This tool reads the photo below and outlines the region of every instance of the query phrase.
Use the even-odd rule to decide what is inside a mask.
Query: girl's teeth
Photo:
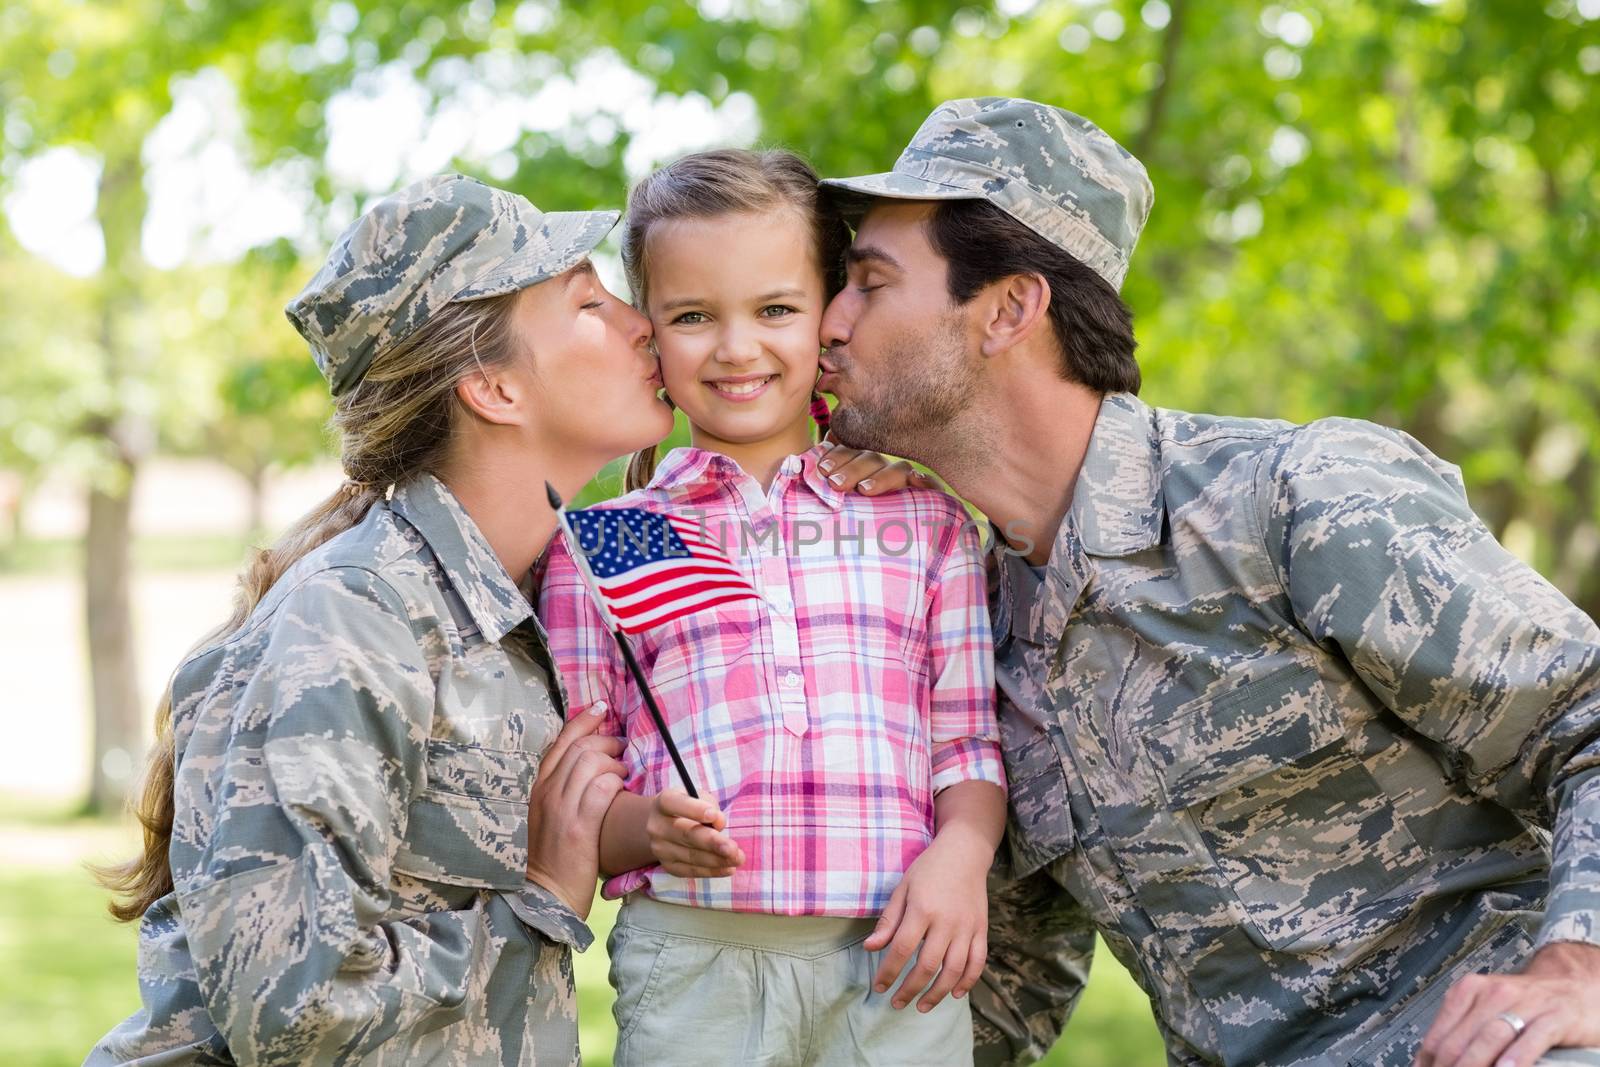
[[[738,383],[720,383],[716,386],[720,391],[734,395],[745,395],[753,393],[758,390],[771,380],[770,377]]]

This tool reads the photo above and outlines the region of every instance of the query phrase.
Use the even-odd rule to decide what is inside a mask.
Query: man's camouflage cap
[[[1119,291],[1134,248],[1153,203],[1153,189],[1143,165],[1091,121],[1060,108],[1021,99],[986,97],[948,101],[939,105],[922,124],[890,172],[861,177],[825,180],[848,217],[857,222],[871,197],[930,200],[985,199],[1095,271]]]
[[[617,223],[617,211],[542,212],[526,198],[461,175],[444,175],[421,180],[380,201],[345,230],[332,249],[326,263],[286,309],[286,315],[306,340],[335,397],[359,382],[379,352],[419,328],[444,305],[514,292],[560,274],[581,261]]]

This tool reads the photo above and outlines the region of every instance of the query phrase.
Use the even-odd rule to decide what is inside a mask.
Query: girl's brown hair
[[[516,342],[511,314],[518,292],[488,299],[445,305],[416,330],[380,353],[359,383],[338,398],[331,423],[340,435],[340,460],[348,481],[288,530],[271,548],[256,549],[240,577],[231,617],[202,640],[202,645],[237,630],[283,573],[300,558],[359,523],[392,486],[440,466],[463,408],[454,387],[466,375],[511,362],[523,349]],[[132,921],[173,889],[168,853],[173,828],[175,754],[170,686],[157,709],[155,738],[135,813],[143,829],[143,853],[125,864],[97,869],[100,882],[116,894],[108,909],[117,920]]]
[[[688,218],[709,218],[724,214],[790,209],[810,225],[815,263],[823,274],[825,299],[830,299],[844,284],[844,252],[850,237],[843,220],[819,196],[819,176],[803,158],[787,150],[717,149],[690,154],[653,172],[630,190],[622,246],[623,265],[637,307],[646,308],[648,292],[648,238],[652,227],[659,222]],[[657,464],[656,445],[636,453],[626,469],[625,488],[629,491],[648,485]]]

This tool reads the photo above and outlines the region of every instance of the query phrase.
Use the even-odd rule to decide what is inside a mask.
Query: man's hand
[[[832,447],[819,460],[818,467],[834,486],[845,492],[854,491],[864,495],[882,495],[910,487],[940,489],[939,483],[904,460],[891,460],[880,453],[853,449],[826,441]]]
[[[1446,993],[1439,1012],[1423,1040],[1416,1062],[1417,1067],[1530,1067],[1550,1049],[1562,1047],[1600,1047],[1600,946],[1580,943],[1551,943],[1536,953],[1520,975],[1469,975],[1457,981]]]
[[[706,799],[692,799],[682,790],[668,789],[652,798],[646,829],[655,859],[668,874],[689,878],[729,877],[745,860],[743,852],[726,833],[726,815]]]
[[[890,946],[874,979],[874,990],[887,993],[915,952],[917,962],[896,991],[891,1005],[903,1009],[919,991],[927,990],[918,1003],[919,1012],[929,1012],[949,993],[962,998],[981,978],[987,956],[987,907],[986,880],[994,849],[970,835],[941,833],[909,867],[864,946],[871,953]]]

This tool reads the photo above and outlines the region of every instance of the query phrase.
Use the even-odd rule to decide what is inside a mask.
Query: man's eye
[[[882,283],[877,283],[873,284],[865,284],[856,286],[857,291],[865,295],[878,289],[882,288]]]
[[[603,306],[603,301],[595,300],[580,305],[582,309],[597,309]]]
[[[703,312],[684,312],[672,320],[672,324],[677,325],[690,325],[699,324],[707,320]]]

